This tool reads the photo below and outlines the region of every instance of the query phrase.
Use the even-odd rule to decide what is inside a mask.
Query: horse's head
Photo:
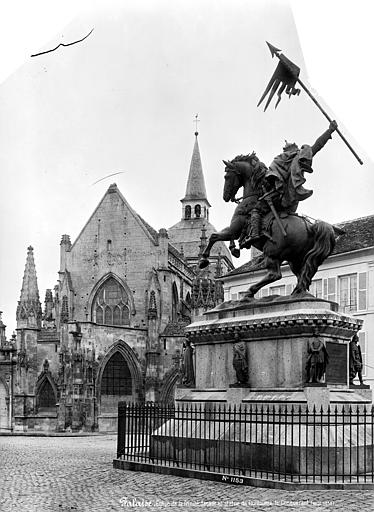
[[[251,175],[253,170],[259,161],[254,152],[252,154],[244,156],[240,155],[229,161],[223,160],[225,167],[225,181],[224,185],[223,198],[225,202],[231,201],[235,201],[235,196],[240,187],[243,186],[247,178]]]
[[[223,198],[226,203],[231,200],[233,201],[237,192],[242,184],[241,175],[239,169],[237,169],[236,165],[228,161],[223,161],[225,164],[225,178],[224,176],[225,181],[224,185]]]

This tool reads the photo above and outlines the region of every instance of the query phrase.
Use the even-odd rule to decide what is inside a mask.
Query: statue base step
[[[322,406],[325,411],[327,407],[340,409],[344,406],[345,408],[351,406],[352,410],[365,406],[369,408],[372,402],[371,389],[358,390],[341,387],[331,387],[323,385],[315,386],[308,385],[303,388],[264,388],[230,387],[227,389],[195,389],[177,388],[175,398],[176,404],[203,404],[212,403],[232,405],[254,404],[259,407],[272,407],[284,409],[288,406],[302,406],[311,410],[314,406],[318,411]]]

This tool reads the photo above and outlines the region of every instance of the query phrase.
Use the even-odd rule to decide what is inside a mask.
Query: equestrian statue
[[[223,198],[226,202],[232,201],[238,203],[229,226],[221,231],[212,234],[199,262],[200,268],[205,268],[209,263],[210,250],[216,241],[230,241],[230,252],[237,258],[240,254],[240,249],[254,247],[263,252],[263,265],[267,271],[266,276],[250,287],[243,299],[250,299],[264,286],[281,279],[281,264],[286,261],[297,278],[297,283],[292,293],[293,297],[307,294],[312,280],[322,262],[331,254],[335,245],[335,235],[333,226],[323,221],[312,222],[308,219],[296,213],[299,202],[311,196],[313,192],[304,188],[305,179],[304,172],[313,173],[312,160],[315,154],[323,148],[337,127],[337,122],[331,121],[328,130],[321,135],[312,146],[304,145],[300,148],[294,143],[286,143],[281,154],[276,156],[268,168],[259,159],[254,152],[248,155],[240,155],[229,161],[225,161],[225,180]],[[243,186],[243,198],[236,200],[236,193]],[[235,240],[239,241],[239,250],[235,244]]]

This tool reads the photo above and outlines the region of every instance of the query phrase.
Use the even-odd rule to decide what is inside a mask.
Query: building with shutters
[[[322,264],[314,278],[310,290],[314,296],[337,302],[341,311],[360,318],[364,320],[363,329],[359,332],[360,344],[364,366],[363,372],[364,380],[369,384],[373,384],[374,380],[374,215],[337,224],[337,227],[343,230],[343,234],[339,236],[333,254]],[[260,257],[254,256],[249,262],[230,272],[220,280],[224,283],[224,292],[225,300],[236,300],[241,298],[249,287],[263,277],[265,273]],[[296,279],[286,264],[282,268],[283,279],[265,287],[259,291],[258,297],[264,297],[270,295],[289,295],[296,284]]]
[[[212,256],[210,268],[200,272],[196,266],[207,236],[214,230],[209,221],[209,203],[206,192],[198,142],[196,133],[185,196],[182,200],[182,220],[169,229],[155,230],[135,212],[115,184],[111,185],[75,240],[65,233],[60,241],[60,260],[57,285],[46,291],[43,309],[40,301],[37,277],[37,254],[31,246],[27,249],[26,262],[17,312],[17,335],[8,342],[5,336],[5,325],[0,321],[0,428],[20,430],[84,430],[115,431],[117,427],[117,406],[119,401],[152,401],[173,402],[175,386],[180,382],[184,339],[184,328],[195,316],[223,301],[223,286],[215,278],[234,268],[227,247],[221,242]]]

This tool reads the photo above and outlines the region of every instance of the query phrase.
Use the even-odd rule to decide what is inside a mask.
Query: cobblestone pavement
[[[220,483],[163,475],[116,470],[112,469],[112,460],[115,452],[116,436],[95,436],[91,437],[0,437],[0,512],[89,511],[119,511],[123,510],[168,511],[230,510],[235,511],[321,511],[351,511],[370,512],[374,510],[374,491],[287,491],[235,486]]]

